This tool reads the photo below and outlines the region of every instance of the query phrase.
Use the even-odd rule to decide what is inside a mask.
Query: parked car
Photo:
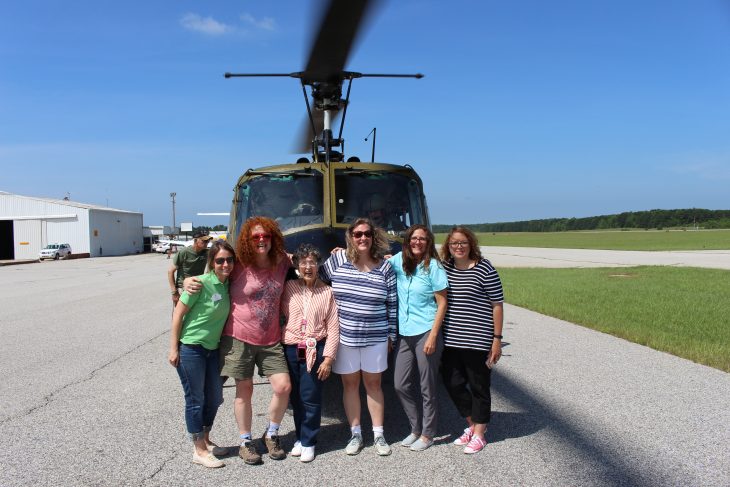
[[[67,257],[71,255],[71,248],[69,244],[65,243],[60,244],[54,243],[55,244],[50,244],[40,251],[39,256],[39,260],[48,259],[52,259],[56,260]]]
[[[155,245],[154,251],[160,253],[166,253],[170,248],[170,244],[168,243],[159,243]]]

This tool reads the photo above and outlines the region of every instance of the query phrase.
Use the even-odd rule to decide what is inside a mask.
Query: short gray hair
[[[318,248],[311,244],[307,243],[302,243],[296,251],[293,257],[293,265],[298,266],[299,262],[304,259],[311,256],[315,259],[318,265],[321,263],[321,254]]]

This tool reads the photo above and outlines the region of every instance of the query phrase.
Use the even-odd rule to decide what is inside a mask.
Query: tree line
[[[712,210],[692,208],[688,209],[661,210],[659,209],[580,218],[557,218],[508,222],[472,224],[466,225],[472,230],[478,232],[551,232],[585,230],[626,229],[702,228],[711,229],[730,228],[730,210]],[[449,231],[453,225],[433,225],[433,232],[438,233],[444,233]]]

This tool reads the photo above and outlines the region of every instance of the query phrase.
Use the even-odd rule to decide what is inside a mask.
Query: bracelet
[[[176,291],[175,289],[173,292],[172,290],[172,295],[177,295],[178,293],[177,289]]]
[[[503,335],[495,335],[497,334],[493,335],[493,338],[502,340],[503,339]]]

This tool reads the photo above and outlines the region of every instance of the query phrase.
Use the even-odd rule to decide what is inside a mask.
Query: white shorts
[[[340,343],[338,347],[336,359],[333,364],[332,371],[337,374],[349,374],[361,371],[372,373],[379,373],[387,370],[388,348],[387,341],[381,343],[364,347],[351,347]]]

